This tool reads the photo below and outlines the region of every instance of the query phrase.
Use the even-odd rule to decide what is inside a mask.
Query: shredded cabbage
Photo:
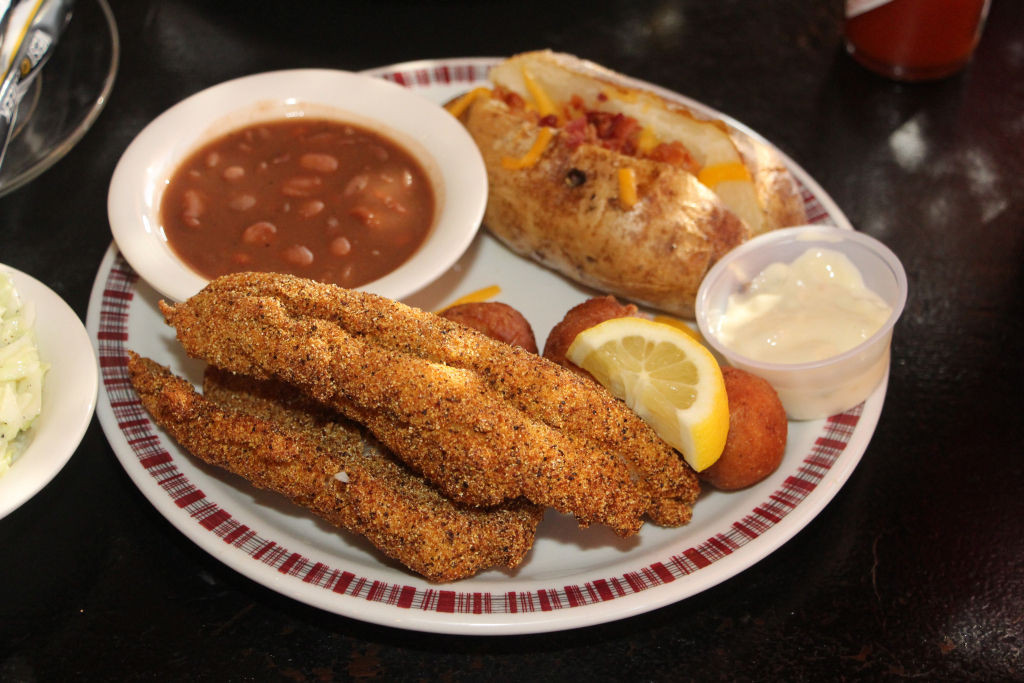
[[[30,428],[41,409],[43,377],[49,366],[40,362],[33,329],[35,320],[34,309],[30,304],[24,306],[11,280],[6,274],[0,273],[0,477],[6,472],[25,446],[24,432]]]

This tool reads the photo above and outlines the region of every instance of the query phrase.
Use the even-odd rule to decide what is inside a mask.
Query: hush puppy
[[[735,490],[745,488],[759,482],[775,471],[781,462],[785,450],[788,428],[786,413],[773,387],[766,380],[739,369],[723,365],[722,369],[730,410],[729,430],[723,453],[713,465],[699,473],[700,479],[721,490]]]
[[[611,295],[589,299],[569,310],[560,322],[552,328],[546,340],[543,355],[544,357],[577,373],[592,379],[589,373],[567,360],[565,355],[569,347],[579,333],[609,319],[636,315],[638,308],[632,304],[622,305]]]
[[[477,330],[494,339],[516,346],[520,346],[533,353],[537,354],[538,348],[532,327],[523,315],[513,307],[500,302],[471,302],[452,306],[440,312],[441,316]]]

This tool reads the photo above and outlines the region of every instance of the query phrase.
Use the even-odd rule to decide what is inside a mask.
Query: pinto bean
[[[311,218],[319,214],[325,208],[325,204],[322,200],[312,199],[302,202],[297,209],[297,214],[303,218]]]
[[[313,263],[314,259],[314,254],[310,249],[303,245],[291,245],[282,252],[282,257],[286,262],[296,266],[307,266]]]
[[[336,156],[324,153],[305,153],[300,157],[299,162],[300,166],[309,170],[320,172],[328,173],[336,171],[339,166],[339,162]]]
[[[183,205],[182,210],[183,222],[190,227],[197,228],[200,224],[200,219],[206,208],[205,198],[196,190],[190,189],[184,192],[182,196]]]
[[[221,176],[226,180],[233,181],[238,180],[245,176],[245,169],[241,166],[235,164],[224,169]]]
[[[237,211],[245,211],[255,206],[257,202],[256,196],[247,193],[232,197],[228,202],[229,209],[230,208]]]
[[[244,244],[267,246],[273,241],[277,233],[277,227],[268,221],[261,221],[252,224],[243,231],[242,240]]]
[[[376,190],[371,193],[377,199],[388,209],[400,214],[408,213],[408,210],[404,204],[394,197],[395,196],[382,190]]]
[[[343,196],[349,197],[365,190],[369,183],[369,177],[365,174],[359,174],[352,177],[346,185],[343,191]]]
[[[285,181],[280,192],[284,195],[291,197],[309,197],[316,193],[322,187],[323,183],[321,178],[317,176],[295,176]]]
[[[350,242],[345,236],[339,236],[332,240],[329,245],[329,249],[332,254],[338,256],[344,256],[350,254],[352,247]]]

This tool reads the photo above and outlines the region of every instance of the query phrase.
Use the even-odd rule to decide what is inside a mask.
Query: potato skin
[[[716,259],[751,236],[749,228],[722,204],[716,195],[686,171],[661,162],[627,157],[594,145],[569,146],[564,135],[556,134],[537,163],[522,169],[504,168],[502,158],[520,158],[532,147],[540,129],[526,110],[511,108],[498,99],[483,97],[474,102],[462,119],[481,151],[489,177],[489,197],[483,225],[516,253],[535,260],[584,285],[681,316],[692,317],[696,293],[702,278]],[[640,201],[628,210],[619,203],[618,169],[626,164],[635,170]]]
[[[723,453],[713,465],[699,473],[700,479],[721,490],[731,491],[748,487],[762,480],[776,470],[784,455],[788,429],[787,417],[776,392],[766,380],[739,369],[725,366],[722,371],[728,397],[730,414],[729,431]]]
[[[761,141],[734,133],[731,138],[751,172],[758,198],[765,214],[765,221],[762,232],[790,226],[806,224],[808,220],[800,189],[778,152]]]
[[[533,353],[537,354],[538,348],[532,327],[523,315],[513,307],[501,302],[470,302],[451,306],[441,311],[439,315],[479,331],[492,338],[516,346],[520,346]]]

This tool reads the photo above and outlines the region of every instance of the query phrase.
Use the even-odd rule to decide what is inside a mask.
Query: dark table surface
[[[871,444],[847,484],[810,524],[770,556],[736,576],[687,600],[620,621],[552,634],[480,638],[425,634],[372,625],[305,606],[254,583],[203,552],[157,513],[122,470],[95,419],[71,461],[45,489],[0,523],[0,680],[143,679],[615,680],[820,680],[882,678],[1007,680],[1024,678],[1024,464],[1020,414],[1024,239],[1024,2],[994,0],[987,28],[970,68],[942,82],[905,86],[874,76],[845,56],[840,0],[693,0],[552,2],[418,2],[406,1],[277,3],[113,0],[123,48],[116,85],[99,120],[66,157],[32,183],[0,199],[0,261],[43,280],[85,318],[90,288],[111,238],[106,215],[107,182],[121,153],[148,121],[185,96],[232,77],[280,68],[321,67],[355,70],[420,58],[503,55],[544,46],[571,52],[698,99],[740,120],[776,143],[819,182],[858,228],[882,240],[900,256],[908,274],[911,297],[896,331],[888,396]]]

